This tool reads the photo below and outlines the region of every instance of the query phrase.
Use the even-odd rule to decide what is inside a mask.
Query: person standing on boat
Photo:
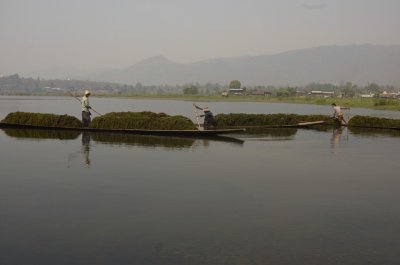
[[[90,91],[86,90],[81,100],[82,114],[82,119],[83,127],[88,127],[88,126],[91,121],[91,115],[90,110],[91,108],[89,104],[89,96],[91,95]]]
[[[343,115],[342,111],[340,106],[338,106],[334,103],[331,104],[333,111],[333,118],[337,120],[342,124],[347,124],[347,123],[344,118]]]
[[[199,116],[202,117],[204,117],[204,122],[203,126],[205,130],[210,129],[214,129],[216,126],[216,122],[212,112],[210,111],[208,107],[202,108],[194,104],[195,108],[196,108],[203,111],[205,113]]]

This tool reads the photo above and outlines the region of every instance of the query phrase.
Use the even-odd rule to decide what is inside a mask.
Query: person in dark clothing
[[[205,113],[199,116],[202,117],[204,117],[204,122],[203,126],[205,130],[211,129],[215,129],[216,125],[217,127],[216,121],[213,114],[209,109],[208,107],[202,108],[196,105],[194,105],[195,107],[196,108],[203,111]]]

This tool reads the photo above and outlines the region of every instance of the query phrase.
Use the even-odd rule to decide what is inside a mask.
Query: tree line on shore
[[[68,93],[80,93],[88,88],[100,95],[140,95],[147,94],[151,95],[178,94],[212,96],[220,95],[232,88],[243,88],[246,94],[250,95],[256,92],[265,92],[272,96],[279,97],[291,97],[299,95],[303,95],[312,91],[327,91],[334,92],[335,95],[340,95],[344,97],[351,98],[361,94],[371,94],[378,95],[384,91],[391,92],[398,92],[393,85],[380,85],[375,83],[371,83],[361,86],[348,82],[341,82],[340,84],[318,83],[313,83],[303,86],[278,86],[263,85],[247,87],[242,86],[239,80],[233,80],[228,84],[208,83],[204,84],[194,83],[190,83],[182,85],[144,85],[139,82],[134,85],[84,80],[72,80],[68,79],[64,80],[58,79],[50,80],[46,80],[38,78],[24,78],[17,74],[4,77],[0,77],[0,94],[5,95],[16,95],[20,94],[39,95],[49,94],[60,95]]]

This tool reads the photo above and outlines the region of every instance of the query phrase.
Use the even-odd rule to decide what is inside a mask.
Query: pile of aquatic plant
[[[5,128],[7,129],[3,129],[6,134],[7,135],[14,138],[25,139],[35,139],[39,140],[50,139],[69,140],[73,140],[78,138],[81,133],[78,131],[71,131],[49,130],[25,130],[9,128]]]
[[[82,127],[82,122],[74,116],[65,115],[45,114],[41,113],[19,112],[14,112],[9,114],[1,121],[7,123],[24,125],[45,126],[70,127]]]
[[[400,119],[396,119],[380,118],[376,117],[364,116],[357,115],[357,116],[352,117],[348,123],[348,126],[359,127],[377,128],[400,129]]]
[[[141,129],[164,130],[189,130],[196,129],[196,127],[192,121],[188,118],[180,115],[172,116],[168,115],[164,113],[142,112],[111,112],[93,119],[89,126],[91,128],[114,129]]]
[[[294,125],[301,122],[324,121],[332,124],[336,122],[331,117],[324,115],[308,115],[286,114],[254,114],[234,113],[229,114],[219,114],[215,116],[216,122],[217,120],[218,127],[223,127],[246,126],[265,126]]]

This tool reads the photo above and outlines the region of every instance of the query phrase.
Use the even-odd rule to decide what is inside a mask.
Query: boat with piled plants
[[[246,128],[248,131],[253,128],[288,128],[292,127],[296,128],[307,127],[318,125],[345,126],[351,127],[366,128],[391,129],[400,130],[400,119],[391,119],[357,115],[349,119],[348,124],[342,124],[336,119],[330,116],[324,115],[308,115],[286,114],[252,114],[234,113],[232,114],[218,114],[215,118],[220,128]]]
[[[25,128],[53,130],[92,131],[93,132],[109,132],[133,134],[155,135],[208,136],[221,134],[238,133],[246,131],[250,133],[255,129],[284,128],[298,128],[325,125],[341,126],[339,122],[330,116],[324,115],[273,114],[246,114],[242,113],[220,114],[216,115],[215,119],[218,125],[215,129],[207,130],[202,130],[190,119],[181,115],[171,116],[164,113],[156,113],[148,112],[113,112],[94,118],[88,127],[82,127],[82,123],[78,118],[67,115],[61,115],[23,112],[17,112],[9,113],[0,123],[0,128]],[[400,120],[365,116],[354,116],[344,126],[366,128],[395,129],[400,130]]]
[[[225,129],[199,130],[196,126],[190,119],[180,115],[175,116],[171,116],[164,113],[142,112],[113,112],[94,118],[88,127],[82,127],[82,123],[78,118],[67,115],[62,115],[22,112],[14,112],[8,114],[0,123],[0,128],[22,128],[31,129],[54,130],[78,131],[119,133],[132,134],[157,135],[192,136],[213,136],[221,134],[239,133],[245,131],[244,129]]]
[[[335,120],[329,116],[321,115],[308,115],[286,114],[256,114],[234,113],[229,114],[219,114],[215,116],[215,118],[219,128],[234,128],[257,129],[280,128],[298,128],[311,126],[325,124],[335,124]]]
[[[362,116],[358,115],[353,117],[349,120],[348,125],[350,127],[368,128],[383,129],[391,129],[400,130],[400,119],[378,118],[379,117]]]

